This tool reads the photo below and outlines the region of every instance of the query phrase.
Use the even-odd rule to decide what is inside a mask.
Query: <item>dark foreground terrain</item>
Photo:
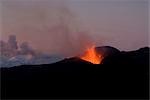
[[[10,99],[13,98],[15,99],[20,98],[28,99],[27,98],[33,99],[32,98],[36,99],[53,98],[83,98],[96,99],[100,98],[107,99],[148,99],[149,97],[149,48],[145,47],[135,51],[127,52],[121,52],[116,50],[116,52],[110,52],[110,55],[107,51],[106,54],[108,54],[103,61],[103,64],[95,65],[75,57],[68,59],[64,59],[64,60],[53,64],[37,65],[25,65],[9,68],[1,68],[1,95],[3,99],[6,98]],[[97,48],[98,50],[103,51],[101,48]],[[114,50],[109,50],[112,51]]]

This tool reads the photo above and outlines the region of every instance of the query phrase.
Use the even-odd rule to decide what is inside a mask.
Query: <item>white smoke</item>
[[[63,59],[61,58],[63,57],[61,57],[57,55],[51,55],[40,52],[35,50],[26,42],[24,42],[19,45],[19,43],[17,43],[16,36],[14,35],[10,35],[8,41],[2,41],[1,39],[0,44],[0,67],[10,67],[22,65],[27,65],[31,64],[29,65],[38,64],[48,64],[56,62]]]

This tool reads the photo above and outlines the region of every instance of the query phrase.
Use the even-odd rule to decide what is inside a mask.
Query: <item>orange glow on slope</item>
[[[92,46],[92,47],[86,49],[88,50],[86,50],[84,55],[80,57],[81,59],[92,63],[95,64],[100,64],[102,60],[102,56],[96,52],[95,47],[96,46]]]

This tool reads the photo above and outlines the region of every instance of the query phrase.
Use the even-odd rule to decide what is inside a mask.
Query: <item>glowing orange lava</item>
[[[92,63],[95,64],[100,64],[102,60],[102,56],[96,52],[95,47],[96,46],[92,46],[92,47],[86,49],[88,50],[86,50],[84,55],[80,57],[81,59]]]

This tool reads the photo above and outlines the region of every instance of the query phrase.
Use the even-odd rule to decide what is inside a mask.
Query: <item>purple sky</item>
[[[133,50],[137,49],[141,47],[148,46],[148,0],[1,0],[1,4],[0,7],[2,8],[1,13],[0,19],[2,21],[0,25],[1,29],[1,39],[6,40],[9,34],[15,34],[19,43],[24,41],[28,41],[33,47],[41,51],[45,51],[52,54],[54,53],[58,53],[66,55],[71,55],[76,54],[83,50],[83,48],[92,43],[96,44],[96,46],[108,45],[113,46],[121,50]]]

